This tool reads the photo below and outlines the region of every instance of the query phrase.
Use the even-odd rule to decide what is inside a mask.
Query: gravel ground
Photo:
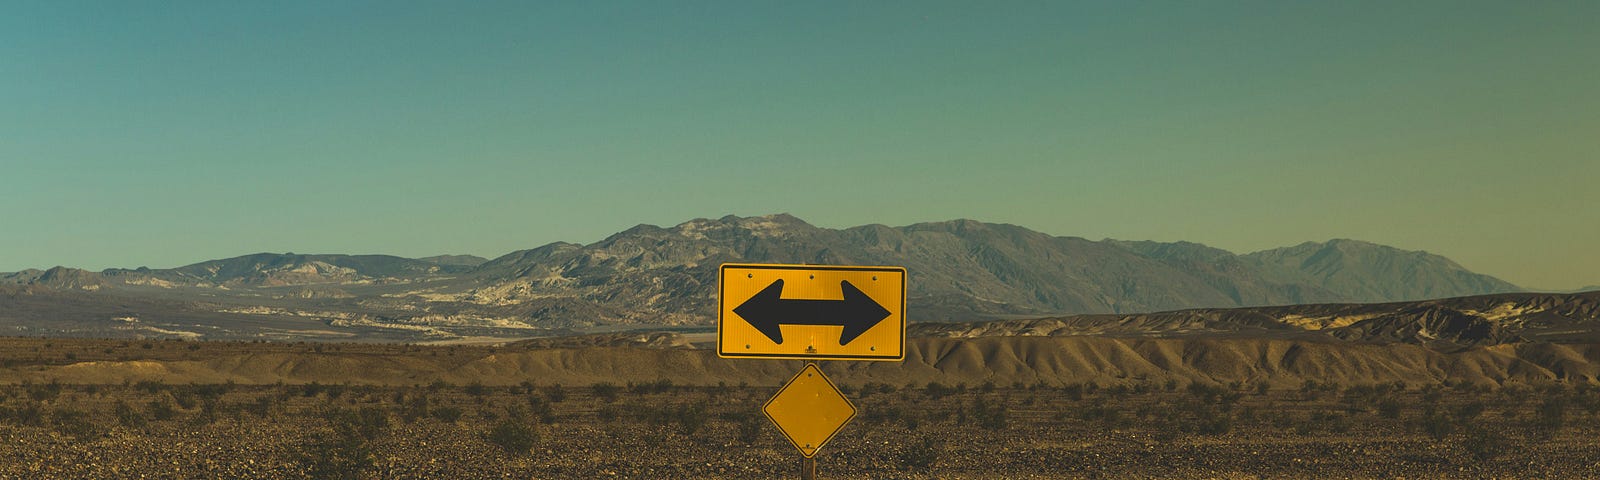
[[[562,396],[546,389],[437,387],[433,388],[352,387],[310,392],[298,386],[240,386],[207,390],[194,386],[65,386],[0,386],[0,478],[306,478],[315,472],[313,457],[359,445],[357,478],[777,478],[798,476],[799,456],[764,418],[757,417],[753,438],[740,434],[773,388],[624,388],[613,402],[584,387],[566,387]],[[1076,395],[1052,388],[1006,388],[945,394],[902,388],[865,394],[857,387],[849,396],[863,412],[818,455],[822,478],[1600,478],[1600,422],[1589,402],[1600,410],[1600,392],[1543,393],[1455,392],[1428,394],[1413,389],[1390,396],[1401,408],[1391,417],[1332,392],[1312,399],[1299,392],[1238,393],[1233,400],[1208,402],[1205,392],[1157,391]],[[528,427],[537,437],[527,450],[511,451],[490,440],[489,432],[502,423]],[[342,444],[337,413],[374,411],[370,433]],[[1429,410],[1448,413],[1448,431],[1437,441],[1424,425]],[[157,419],[151,403],[173,405],[172,419]],[[1549,398],[1564,399],[1559,416],[1551,417]],[[418,397],[427,397],[427,408],[405,413]],[[1229,425],[1206,430],[1196,426],[1220,418]],[[119,402],[138,418],[118,414]],[[459,409],[461,417],[449,422],[451,409]]]

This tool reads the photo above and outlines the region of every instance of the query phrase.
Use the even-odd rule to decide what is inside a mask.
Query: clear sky
[[[694,218],[788,212],[823,227],[962,219],[1014,223],[1055,235],[1194,241],[1241,252],[1341,237],[1438,252],[1478,271],[1538,289],[1600,284],[1600,1],[1159,2],[647,2],[33,1],[5,2],[0,31],[0,272],[33,267],[167,267],[255,252],[498,255],[555,241],[591,242],[638,223],[670,225]]]

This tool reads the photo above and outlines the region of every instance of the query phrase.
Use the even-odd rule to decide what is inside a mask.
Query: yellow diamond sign
[[[805,457],[810,458],[856,415],[857,410],[829,379],[813,364],[807,364],[804,369],[780,389],[761,409],[766,415]]]

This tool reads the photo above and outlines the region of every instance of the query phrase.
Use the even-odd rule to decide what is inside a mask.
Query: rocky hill
[[[1358,301],[1397,301],[1447,297],[1473,293],[1496,293],[1520,291],[1517,286],[1490,276],[1472,272],[1446,258],[1421,251],[1407,251],[1357,240],[1337,239],[1321,243],[1309,242],[1294,246],[1251,253],[1241,258],[1257,266],[1266,277],[1277,281],[1303,283],[1334,291]]]
[[[961,220],[896,227],[869,225],[840,230],[818,228],[790,215],[696,219],[667,229],[643,224],[591,245],[560,243],[512,253],[482,264],[474,273],[483,287],[462,298],[474,301],[514,302],[519,298],[563,296],[647,307],[660,314],[640,317],[665,323],[686,323],[709,316],[718,264],[728,262],[900,265],[911,271],[910,302],[914,319],[947,320],[997,315],[1056,313],[1131,313],[1202,307],[1228,307],[1305,303],[1398,301],[1516,291],[1515,285],[1468,271],[1442,257],[1352,241],[1339,240],[1241,256],[1195,243],[1092,241],[1076,237],[1057,237],[1010,225]],[[1301,250],[1324,244],[1306,256]],[[1295,263],[1302,256],[1315,259]]]
[[[474,267],[482,264],[488,261],[488,259],[472,255],[440,255],[420,258],[416,260],[442,265],[461,266]]]
[[[639,225],[588,245],[559,242],[486,260],[462,255],[412,259],[383,255],[318,255],[261,253],[165,269],[113,269],[95,273],[63,268],[0,275],[0,283],[84,293],[67,304],[140,304],[137,299],[161,299],[160,305],[181,305],[184,319],[207,313],[294,324],[312,319],[337,328],[372,327],[439,335],[520,333],[529,329],[582,328],[610,325],[707,325],[713,320],[718,266],[726,262],[899,265],[909,270],[909,318],[914,321],[956,321],[1070,314],[1132,314],[1189,309],[1304,304],[1395,302],[1516,291],[1515,285],[1469,271],[1440,256],[1348,240],[1334,240],[1241,255],[1199,244],[1084,239],[1049,235],[1013,225],[958,220],[901,226],[867,225],[843,229],[819,228],[787,214],[691,220],[671,227]],[[32,302],[29,309],[48,308],[48,303]],[[104,320],[58,317],[65,321]],[[0,308],[0,329],[7,313]],[[1446,314],[1437,321],[1453,324]]]
[[[144,268],[134,270],[112,269],[101,272],[107,277],[118,277],[125,283],[163,283],[193,286],[266,287],[330,284],[358,284],[378,282],[411,281],[441,274],[463,273],[470,270],[469,266],[442,264],[428,261],[384,255],[321,255],[259,253],[232,258],[208,261],[171,269],[155,270]]]

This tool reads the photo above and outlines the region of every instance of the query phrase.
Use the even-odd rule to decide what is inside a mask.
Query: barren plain
[[[668,332],[544,340],[497,346],[92,340],[21,338],[0,339],[0,420],[1,478],[773,478],[797,476],[799,456],[757,409],[801,363],[724,360]],[[1405,345],[1367,346],[1255,340],[1143,340],[1060,337],[992,337],[975,339],[915,338],[905,363],[822,362],[861,413],[818,456],[822,478],[1585,478],[1600,473],[1600,389],[1570,368],[1559,375],[1533,361],[1487,347],[1447,354]],[[1586,355],[1590,347],[1560,345]]]

